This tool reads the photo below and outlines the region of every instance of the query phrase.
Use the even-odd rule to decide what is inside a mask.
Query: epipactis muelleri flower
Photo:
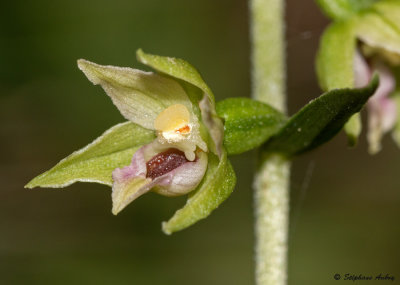
[[[212,93],[197,71],[184,60],[147,54],[139,50],[136,55],[140,62],[155,69],[156,73],[127,68],[100,65],[84,60],[78,60],[78,66],[93,83],[102,86],[127,121],[111,128],[90,144],[68,156],[51,169],[35,178],[27,184],[26,188],[43,187],[61,188],[78,181],[99,183],[112,186],[113,213],[117,214],[134,200],[151,191],[167,196],[189,195],[186,204],[174,214],[170,220],[163,223],[163,231],[168,234],[185,228],[206,217],[230,195],[236,182],[236,177],[227,155],[239,154],[261,146],[265,153],[277,153],[288,158],[315,148],[332,138],[351,116],[359,111],[376,90],[379,81],[376,77],[364,88],[334,90],[326,93],[306,105],[290,118],[268,105],[248,98],[228,98],[216,104]]]
[[[317,59],[317,70],[321,86],[326,90],[331,90],[337,88],[357,88],[365,86],[370,80],[374,72],[380,76],[380,85],[367,104],[368,114],[368,133],[369,153],[377,153],[381,148],[381,140],[384,134],[394,129],[393,136],[398,145],[400,145],[400,137],[399,132],[400,126],[399,105],[399,87],[396,83],[399,77],[400,55],[400,1],[394,0],[370,1],[336,0],[331,1],[317,0],[324,11],[335,20],[324,33],[322,37]],[[359,115],[352,117],[345,127],[351,143],[355,143],[361,131],[361,123]]]
[[[153,68],[158,72],[146,72],[131,68],[99,65],[86,60],[78,60],[78,66],[92,83],[101,86],[122,114],[129,122],[114,126],[91,144],[66,158],[52,169],[32,180],[26,187],[63,187],[77,181],[98,182],[112,186],[112,213],[117,214],[136,198],[151,191],[167,196],[176,196],[192,193],[186,205],[176,213],[170,221],[163,224],[163,230],[168,233],[184,228],[205,217],[223,201],[232,192],[236,179],[223,145],[223,125],[215,110],[215,102],[212,92],[195,69],[185,61],[178,59],[146,54],[139,49],[136,56],[140,62]]]

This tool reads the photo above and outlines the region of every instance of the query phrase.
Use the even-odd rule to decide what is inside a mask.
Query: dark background
[[[77,183],[65,189],[23,189],[24,185],[32,178],[56,164],[59,160],[90,142],[105,130],[124,119],[101,89],[93,86],[76,67],[76,59],[83,58],[99,63],[144,68],[135,61],[135,49],[141,48],[150,53],[184,58],[199,69],[219,100],[227,97],[250,96],[248,13],[247,1],[231,0],[213,1],[155,0],[139,1],[117,0],[62,1],[31,0],[27,1],[1,1],[0,14],[0,284],[250,284],[254,283],[252,193],[251,186],[255,153],[231,157],[238,176],[238,183],[232,196],[207,219],[184,231],[170,236],[161,233],[161,222],[168,219],[185,201],[184,197],[171,199],[153,194],[143,196],[116,217],[111,214],[110,188],[102,185]],[[400,216],[400,152],[389,137],[384,142],[384,150],[373,158],[367,154],[364,134],[357,149],[347,149],[344,135],[340,134],[333,141],[313,152],[297,158],[293,164],[291,195],[291,213],[289,267],[289,284],[339,284],[333,278],[334,273],[371,275],[390,273],[400,280],[400,232],[398,224]],[[301,1],[289,0],[287,10],[287,36],[289,109],[291,114],[320,93],[315,77],[314,60],[320,34],[328,22],[311,0]]]

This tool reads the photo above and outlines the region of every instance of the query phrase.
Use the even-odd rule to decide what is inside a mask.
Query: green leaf
[[[358,12],[368,8],[372,6],[377,0],[316,0],[318,4],[325,14],[329,17],[336,20],[343,19],[350,17]]]
[[[209,158],[207,171],[201,183],[188,199],[184,207],[178,210],[168,222],[163,222],[162,227],[164,233],[169,234],[186,228],[192,225],[198,221],[207,217],[214,210],[230,195],[234,188],[236,181],[236,177],[225,151],[220,159],[211,153],[209,154]]]
[[[298,154],[316,148],[329,140],[341,130],[343,126],[352,115],[360,111],[363,106],[374,93],[379,83],[379,76],[375,76],[367,87],[360,89],[339,89],[330,91],[322,95],[308,104],[292,117],[288,121],[277,134],[268,141],[264,147],[265,150],[271,152],[278,152],[288,156]]]
[[[58,188],[67,186],[77,181],[86,182],[95,182],[112,186],[112,171],[116,168],[129,165],[133,155],[139,147],[154,140],[155,136],[153,131],[145,129],[131,122],[126,122],[117,125],[111,128],[90,144],[62,160],[58,164],[48,171],[36,177],[25,186],[26,188],[43,187],[47,187]]]
[[[268,105],[258,101],[252,100],[248,98],[231,98],[218,102],[216,106],[217,114],[224,119],[224,145],[229,155],[234,154],[239,154],[260,146],[279,130],[286,121],[286,117],[282,113]]]

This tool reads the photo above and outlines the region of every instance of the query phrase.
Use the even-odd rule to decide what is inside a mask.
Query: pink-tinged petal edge
[[[371,79],[372,74],[367,62],[358,49],[356,49],[354,57],[354,87],[357,88],[361,88],[367,86],[369,82]]]
[[[167,196],[177,196],[186,194],[195,189],[202,179],[206,171],[207,167],[208,157],[206,153],[199,150],[197,160],[187,162],[173,170],[152,180],[151,178],[146,178],[146,162],[160,151],[160,145],[156,141],[142,147],[135,153],[129,166],[115,169],[112,174],[114,183],[112,188],[113,214],[117,214],[129,204],[140,196],[152,190],[159,194]]]
[[[368,132],[367,137],[369,145],[369,153],[374,154],[381,150],[381,140],[384,134],[391,130],[395,125],[397,118],[397,107],[395,101],[388,96],[395,90],[396,84],[395,79],[393,75],[387,67],[381,63],[377,63],[373,65],[373,69],[378,72],[380,79],[380,84],[374,95],[369,99],[367,106],[369,115],[368,116]]]

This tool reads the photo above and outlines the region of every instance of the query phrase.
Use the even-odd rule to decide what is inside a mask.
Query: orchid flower
[[[357,88],[366,86],[375,72],[380,76],[380,85],[367,104],[368,114],[368,131],[367,138],[369,145],[369,153],[374,154],[381,150],[381,141],[384,134],[392,130],[399,122],[398,110],[396,102],[397,92],[395,69],[400,65],[400,26],[398,20],[400,16],[400,2],[388,0],[364,2],[362,6],[356,1],[346,0],[346,5],[338,5],[339,1],[330,1],[320,0],[319,3],[326,13],[336,20],[325,32],[322,38],[317,60],[317,69],[320,82],[323,89],[328,90],[339,88]],[[351,144],[355,143],[361,131],[360,115],[356,115],[351,118],[345,127]],[[347,5],[347,9],[342,8]],[[396,141],[400,146],[400,141]]]
[[[187,204],[163,228],[165,232],[169,233],[187,226],[206,216],[214,209],[232,192],[235,182],[235,175],[227,157],[226,151],[223,145],[223,125],[221,119],[216,115],[214,98],[212,93],[199,74],[192,66],[183,60],[146,54],[139,49],[137,56],[140,62],[154,68],[158,73],[143,71],[131,68],[99,65],[83,59],[78,60],[78,66],[92,83],[101,86],[121,113],[129,121],[112,128],[91,144],[62,161],[52,169],[32,180],[26,187],[63,187],[77,181],[96,182],[112,186],[112,211],[115,215],[140,196],[151,191],[166,196],[178,196],[193,192]]]
[[[200,132],[200,119],[195,115],[192,104],[183,88],[174,80],[158,74],[144,72],[139,70],[109,66],[101,66],[85,60],[78,60],[78,66],[93,83],[101,85],[125,118],[134,123],[149,130],[154,130],[156,137],[154,141],[141,147],[133,156],[131,164],[122,168],[116,168],[112,174],[113,180],[112,191],[113,213],[116,214],[138,197],[152,190],[162,195],[175,196],[186,194],[195,189],[204,176],[207,166],[207,156],[208,148],[205,142],[206,138],[202,138]]]

